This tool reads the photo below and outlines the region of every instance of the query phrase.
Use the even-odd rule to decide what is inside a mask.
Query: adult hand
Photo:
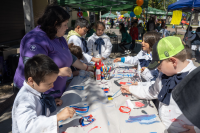
[[[86,71],[90,71],[94,72],[94,66],[88,66],[88,70]]]
[[[55,101],[57,106],[61,106],[62,104],[62,100],[58,98],[56,98]]]
[[[67,107],[65,108],[61,111],[61,112],[57,114],[57,122],[62,121],[60,120],[65,120],[70,117],[71,119],[73,117],[75,112],[76,112],[75,109]]]
[[[184,125],[182,126],[187,129],[189,130],[182,132],[179,133],[196,133],[195,129],[194,131],[194,126]]]
[[[122,93],[132,94],[129,92],[129,86],[128,85],[124,85],[120,87]]]
[[[117,62],[121,62],[121,58],[116,58],[115,60],[114,58],[114,63]]]
[[[62,77],[68,76],[66,77],[71,77],[72,71],[70,67],[64,67],[59,69],[59,73],[58,76],[64,76]]]

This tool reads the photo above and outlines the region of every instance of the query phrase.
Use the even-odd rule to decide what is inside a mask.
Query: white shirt
[[[125,57],[125,61],[124,63],[135,65],[138,65],[137,69],[138,71],[142,69],[141,68],[139,60],[142,59],[148,60],[152,60],[151,52],[149,55],[146,51],[141,50],[137,55],[133,57],[129,56]],[[152,81],[150,80],[154,78],[153,75],[155,73],[157,73],[157,69],[153,70],[150,71],[147,67],[142,73],[139,73],[139,75],[143,77],[146,81]]]
[[[87,42],[88,46],[89,51],[88,54],[90,55],[94,54],[92,55],[96,58],[100,58],[102,57],[106,58],[110,56],[109,55],[111,54],[112,49],[112,45],[110,41],[110,39],[106,34],[100,35],[102,36],[97,36],[96,33],[92,33],[94,34],[92,36],[88,38],[88,44]],[[102,38],[105,44],[106,45],[101,45],[101,54],[99,54],[99,52],[100,51],[96,50],[97,45],[94,44],[95,42],[98,38]]]
[[[37,91],[31,87],[24,81],[23,86],[20,90],[16,97],[13,105],[12,114],[12,133],[57,133],[58,131],[57,120],[57,116],[55,115],[48,117],[50,114],[50,112],[47,108],[47,114],[46,116],[42,115],[42,106],[40,102],[41,93]]]
[[[171,94],[170,100],[170,104],[168,105],[163,104],[165,103],[160,102],[158,112],[159,110],[159,115],[162,121],[169,133],[177,133],[182,132],[188,130],[182,127],[184,125],[193,125],[183,114],[176,103]],[[162,73],[159,73],[159,75],[156,81],[146,82],[139,82],[137,86],[131,86],[129,87],[129,91],[135,96],[140,99],[157,99],[159,93],[162,88],[162,81],[161,76],[162,78]],[[196,68],[191,60],[187,60],[189,61],[189,64],[179,73],[183,73],[188,71],[190,72]],[[196,133],[200,133],[200,131],[196,126],[195,129]]]
[[[85,52],[87,51],[83,50],[85,49],[81,40],[80,37],[76,36],[77,35],[74,35],[70,36],[70,37],[68,41],[68,44],[73,43],[74,43],[74,45],[81,47],[84,59],[83,60],[84,63],[89,63],[91,61],[92,57],[92,56]]]

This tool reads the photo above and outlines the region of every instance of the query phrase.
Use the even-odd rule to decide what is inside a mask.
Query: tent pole
[[[165,20],[163,32],[162,37],[164,36],[165,27],[166,23],[167,16],[168,14],[168,10],[166,14],[166,19]]]

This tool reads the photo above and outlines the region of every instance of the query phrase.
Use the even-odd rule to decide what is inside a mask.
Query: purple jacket
[[[71,53],[69,49],[66,41],[64,37],[56,38],[52,40],[46,35],[46,33],[37,26],[37,27],[25,35],[21,41],[20,46],[20,56],[18,66],[15,73],[14,79],[14,83],[16,87],[21,88],[25,79],[24,74],[24,65],[23,61],[24,57],[32,57],[35,55],[40,54],[44,54],[48,56],[56,63],[59,68],[65,67],[69,67],[72,65],[72,61],[73,61]],[[60,75],[54,83],[54,87],[49,90],[46,92],[44,93],[49,93],[50,91],[59,90],[61,91],[59,92],[61,93],[52,95],[54,98],[59,97],[62,95],[66,88],[66,83],[67,77],[60,77]]]

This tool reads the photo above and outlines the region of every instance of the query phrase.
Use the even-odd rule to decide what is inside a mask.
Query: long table
[[[61,111],[64,108],[68,106],[73,107],[79,115],[74,115],[74,117],[70,119],[70,118],[64,121],[59,121],[59,132],[62,133],[166,133],[165,128],[159,118],[157,110],[152,101],[142,100],[137,99],[131,95],[122,94],[120,90],[114,97],[113,100],[109,101],[107,96],[115,94],[120,88],[120,82],[123,84],[127,82],[132,82],[130,77],[134,75],[133,74],[134,69],[128,68],[117,68],[122,65],[117,64],[111,74],[112,78],[109,80],[96,81],[93,77],[93,73],[91,72],[80,71],[80,75],[73,78],[67,89],[61,98],[64,104],[57,108],[57,110],[51,115],[54,115]],[[103,91],[103,88],[109,88],[108,94]],[[83,119],[80,115],[87,117]]]

